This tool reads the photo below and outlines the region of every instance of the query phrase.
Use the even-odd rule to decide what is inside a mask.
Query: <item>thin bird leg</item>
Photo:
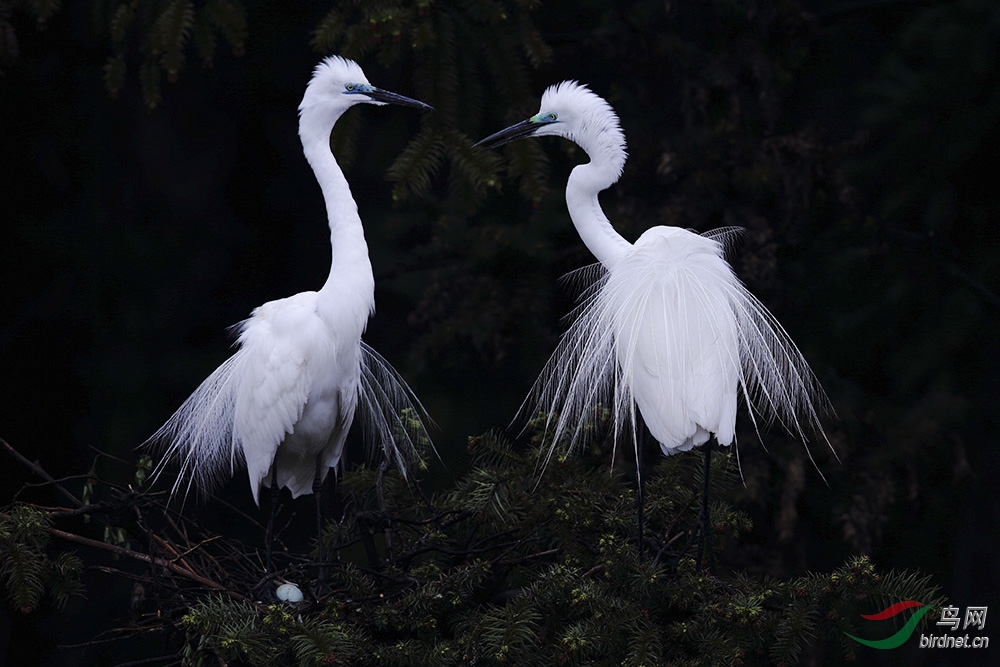
[[[272,463],[272,475],[270,489],[270,508],[269,517],[265,532],[265,566],[267,572],[273,572],[272,549],[274,525],[279,497],[279,490],[277,482],[277,478],[276,463]]]
[[[384,478],[389,466],[388,454],[382,460],[378,469],[376,480],[377,499],[380,513],[385,514],[384,483]],[[389,527],[386,531],[385,535],[387,554],[387,558],[391,560],[392,556],[392,547],[393,545],[391,523]]]
[[[707,552],[707,557],[711,562],[711,523],[709,507],[709,484],[711,465],[711,455],[713,448],[713,440],[709,440],[703,447],[704,454],[703,487],[701,507],[699,514],[697,528],[700,536],[696,560],[696,568],[701,569],[703,551]]]
[[[635,444],[636,449],[637,483],[637,506],[638,528],[638,551],[640,558],[644,552],[644,477],[642,469],[643,456],[642,458],[643,438],[637,438]]]
[[[378,506],[380,512],[385,512],[384,485],[384,478],[389,466],[389,462],[387,456],[382,459],[382,460],[379,466],[376,478],[376,491]]]
[[[316,505],[317,552],[317,558],[319,566],[318,577],[319,582],[325,582],[324,553],[321,493],[323,484],[322,471],[322,456],[320,453],[316,459],[315,475],[312,487]]]

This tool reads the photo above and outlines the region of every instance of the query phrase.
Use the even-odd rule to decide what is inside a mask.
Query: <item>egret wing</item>
[[[253,316],[242,324],[239,339],[240,349],[238,353],[240,370],[235,397],[233,437],[243,452],[254,499],[257,503],[260,485],[271,465],[278,447],[287,434],[291,433],[304,411],[310,390],[306,351],[296,341],[311,338],[305,334],[314,323],[315,317],[313,309],[291,298],[266,303],[254,311]]]

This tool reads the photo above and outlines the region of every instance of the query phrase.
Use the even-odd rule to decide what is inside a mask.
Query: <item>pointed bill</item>
[[[431,106],[420,101],[372,86],[365,90],[359,92],[365,95],[375,102],[386,104],[392,104],[412,107],[425,110],[435,110]]]
[[[473,147],[494,148],[501,146],[519,139],[531,136],[538,130],[540,126],[534,118],[529,118],[493,134],[477,142]]]

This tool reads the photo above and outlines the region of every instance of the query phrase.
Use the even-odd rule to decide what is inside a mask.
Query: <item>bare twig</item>
[[[51,484],[66,497],[77,507],[81,507],[85,504],[59,483],[50,475],[36,462],[31,461],[19,453],[15,448],[2,438],[0,438],[0,445],[13,457]]]
[[[266,607],[240,594],[213,580],[207,578],[195,572],[180,566],[173,561],[155,557],[129,549],[88,538],[54,528],[49,531],[55,537],[86,546],[112,552],[113,553],[166,568],[178,575],[205,586],[221,592],[231,597],[249,603],[260,611],[267,612]]]
[[[517,558],[509,559],[502,559],[494,561],[497,564],[504,566],[510,566],[523,564],[532,560],[558,554],[561,550],[558,548],[553,548],[548,550],[525,555]]]
[[[24,505],[47,513],[50,518],[66,518],[83,515],[87,515],[107,510],[107,506],[99,503],[95,504],[82,505],[74,509],[70,509],[62,507],[52,507],[35,503],[23,502]]]

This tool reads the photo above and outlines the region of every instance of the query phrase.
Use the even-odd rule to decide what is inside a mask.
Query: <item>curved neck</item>
[[[329,138],[336,118],[326,122],[309,122],[308,111],[304,111],[300,120],[300,135],[305,155],[323,192],[330,228],[332,253],[330,274],[320,291],[320,309],[336,294],[336,301],[342,304],[345,298],[356,298],[358,308],[364,307],[367,312],[374,312],[374,280],[362,223],[358,214],[357,206],[344,176],[329,147]]]
[[[618,173],[613,173],[609,165],[591,162],[574,167],[567,182],[566,195],[567,204],[571,218],[581,238],[589,250],[609,270],[618,259],[633,246],[614,229],[600,205],[598,194],[618,180]]]

